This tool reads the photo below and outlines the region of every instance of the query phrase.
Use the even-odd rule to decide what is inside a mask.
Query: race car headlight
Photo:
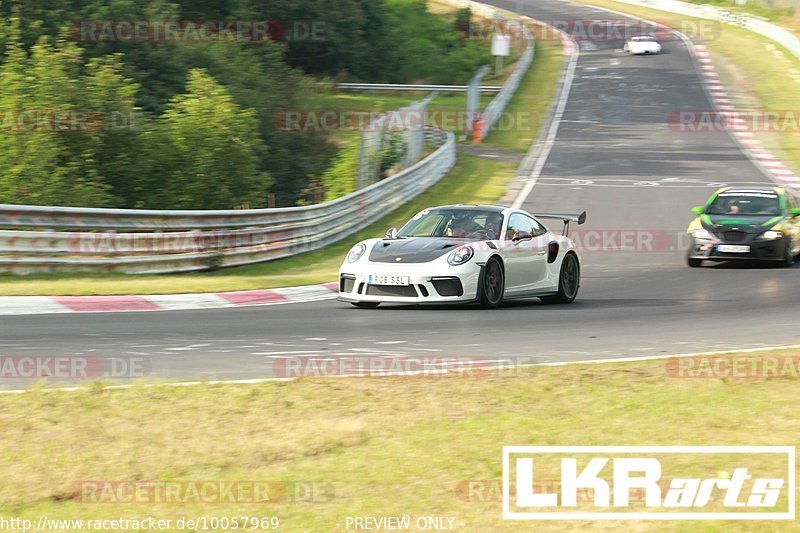
[[[774,240],[782,237],[783,233],[779,231],[771,230],[770,230],[761,234],[758,238],[761,240]]]
[[[447,258],[447,262],[452,266],[462,265],[470,260],[474,255],[474,249],[470,246],[462,246],[449,254]]]
[[[696,239],[703,240],[713,240],[713,236],[710,232],[705,229],[697,229],[692,232],[692,236]]]
[[[352,264],[362,257],[366,250],[366,245],[362,243],[359,243],[353,247],[350,251],[347,256],[347,261]]]

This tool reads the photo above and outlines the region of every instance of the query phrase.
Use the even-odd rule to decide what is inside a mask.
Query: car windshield
[[[397,235],[399,237],[444,237],[470,239],[478,240],[483,239],[493,240],[499,237],[503,222],[503,216],[500,212],[484,209],[442,208],[421,211],[400,229]]]
[[[768,191],[755,191],[751,192],[742,192],[720,193],[706,209],[706,215],[780,215],[781,211],[779,196],[775,193]]]

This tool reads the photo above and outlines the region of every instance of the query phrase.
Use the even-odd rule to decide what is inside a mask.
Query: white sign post
[[[511,36],[502,34],[494,34],[492,40],[492,55],[496,57],[496,72],[498,76],[502,76],[503,62],[503,58],[510,55]]]

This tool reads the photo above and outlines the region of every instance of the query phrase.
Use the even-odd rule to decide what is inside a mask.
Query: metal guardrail
[[[502,90],[489,104],[482,114],[483,127],[476,131],[477,141],[483,141],[490,131],[501,117],[507,106],[518,88],[520,83],[530,67],[534,59],[535,53],[535,42],[526,26],[522,28],[527,42],[527,46],[525,51],[519,59],[515,68],[512,74],[506,81]]]
[[[277,259],[321,248],[361,230],[438,182],[454,166],[456,158],[455,139],[453,133],[429,130],[425,136],[441,145],[433,154],[401,172],[363,189],[336,200],[305,207],[247,210],[213,211],[162,211],[7,205],[0,205],[0,228],[11,228],[0,231],[0,271],[22,273],[54,271],[114,271],[132,273],[161,273],[203,270],[215,267],[241,265]]]
[[[457,85],[418,85],[390,84],[349,83],[338,83],[334,86],[338,89],[353,90],[372,90],[395,91],[454,92],[465,92],[469,86]],[[497,93],[502,91],[503,86],[481,86],[479,90],[484,93]]]
[[[426,140],[438,147],[433,154],[395,175],[336,200],[310,206],[271,209],[212,211],[174,210],[169,211],[79,208],[42,206],[0,205],[0,272],[28,273],[54,271],[113,271],[131,273],[166,273],[194,271],[268,261],[322,248],[367,227],[390,211],[412,199],[440,180],[456,163],[456,146],[454,134],[426,127]],[[485,111],[484,137],[499,118],[533,60],[535,43],[525,28],[528,47],[518,62],[514,72]],[[502,16],[488,5],[462,0],[450,0],[457,4],[468,5],[480,16],[488,18]],[[447,90],[437,86],[425,86],[425,90]]]
[[[760,19],[738,12],[734,12],[717,6],[692,4],[676,0],[617,0],[620,2],[689,16],[702,19],[713,20],[742,27],[761,35],[779,44],[788,50],[800,60],[800,38],[784,28]]]

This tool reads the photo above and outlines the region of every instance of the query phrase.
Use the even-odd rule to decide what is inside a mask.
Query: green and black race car
[[[700,267],[703,260],[719,261],[742,260],[766,260],[778,262],[786,266],[791,266],[800,250],[800,203],[790,191],[781,187],[760,186],[736,187],[730,186],[718,190],[709,199],[705,206],[698,206],[691,209],[697,216],[688,227],[690,246],[687,257],[689,267]]]

